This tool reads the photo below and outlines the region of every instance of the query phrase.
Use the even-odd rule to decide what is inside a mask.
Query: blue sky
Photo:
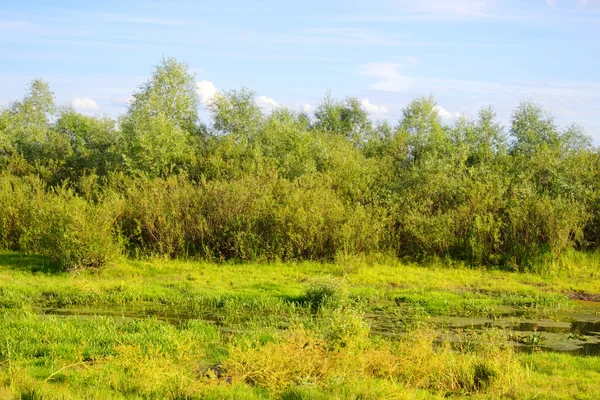
[[[151,73],[154,65],[165,55],[185,61],[196,75],[202,97],[207,100],[214,91],[235,89],[245,86],[255,91],[266,111],[280,104],[297,110],[314,108],[329,88],[334,97],[357,96],[375,119],[397,120],[401,110],[414,96],[434,94],[447,123],[461,114],[474,117],[481,106],[493,105],[503,123],[508,123],[512,110],[522,100],[535,100],[551,111],[562,126],[577,121],[600,144],[600,0],[429,0],[311,1],[293,2],[271,1],[110,1],[94,2],[70,1],[0,1],[0,105],[21,98],[29,80],[39,76],[49,81],[60,104],[70,104],[84,113],[117,115],[125,111],[128,97]]]

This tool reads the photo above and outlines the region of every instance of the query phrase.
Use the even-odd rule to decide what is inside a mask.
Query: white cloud
[[[453,119],[461,117],[463,115],[459,112],[453,112],[449,111],[439,105],[435,107],[439,114],[442,119]]]
[[[370,85],[369,88],[380,91],[395,92],[399,92],[404,91],[411,87],[413,83],[412,79],[401,74],[398,69],[402,64],[394,63],[371,63],[360,66],[361,74],[379,79],[378,81]]]
[[[99,109],[98,104],[92,99],[88,97],[75,97],[72,101],[71,103],[73,107],[74,108],[79,111],[95,111]]]
[[[197,88],[196,90],[199,96],[201,101],[204,105],[208,105],[214,100],[215,96],[219,94],[219,91],[212,82],[204,80],[196,83]]]
[[[361,101],[362,108],[363,107],[368,113],[376,115],[383,115],[388,114],[389,110],[386,106],[380,105],[376,105],[370,102],[368,98],[366,98]]]
[[[266,96],[260,96],[256,99],[260,107],[266,110],[273,110],[273,109],[281,107],[281,106],[278,102],[273,99]]]

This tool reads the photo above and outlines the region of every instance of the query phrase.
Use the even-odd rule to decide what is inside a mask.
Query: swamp
[[[258,106],[256,94],[245,88],[216,94],[206,107],[211,120],[201,122],[196,79],[186,63],[164,57],[118,118],[85,115],[70,107],[57,106],[48,82],[33,79],[25,96],[0,110],[0,399],[526,399],[600,399],[600,152],[580,126],[560,127],[541,105],[524,101],[515,110],[508,128],[501,124],[492,108],[482,108],[476,119],[458,118],[453,125],[445,123],[433,96],[417,97],[404,108],[396,125],[371,119],[358,98],[334,99],[328,94],[312,113],[280,107],[267,113]]]

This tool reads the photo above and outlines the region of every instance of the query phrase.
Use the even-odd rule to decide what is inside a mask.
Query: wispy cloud
[[[376,82],[369,85],[369,88],[380,91],[395,92],[405,91],[412,87],[413,83],[412,79],[400,73],[399,68],[402,64],[396,63],[368,63],[370,64],[365,64],[360,67],[360,73],[366,76],[376,78]]]
[[[451,15],[465,17],[492,17],[495,6],[495,2],[488,0],[422,0],[418,1],[406,0],[397,0],[396,2],[402,9],[414,14],[429,15]]]
[[[600,0],[577,0],[577,4],[580,6],[596,6],[600,5]]]
[[[379,45],[394,45],[404,43],[403,36],[398,34],[384,34],[384,33],[368,29],[354,28],[317,28],[311,30],[310,33],[316,35],[312,38],[327,41],[334,41],[340,43],[364,44]]]
[[[350,45],[373,46],[392,46],[405,44],[409,43],[409,35],[391,34],[373,29],[368,29],[352,27],[325,28],[321,27],[294,31],[267,32],[253,31],[238,31],[234,30],[211,33],[212,37],[222,40],[227,40],[239,42],[248,42],[264,44],[284,44],[307,45],[341,45],[346,46]]]
[[[394,0],[386,13],[376,12],[369,12],[338,14],[332,17],[324,15],[316,18],[348,22],[374,23],[372,22],[386,23],[420,21],[444,22],[453,21],[459,22],[472,21],[508,21],[526,23],[598,23],[598,17],[585,16],[576,12],[583,9],[596,10],[600,4],[600,0],[538,0],[538,2],[483,0]],[[561,7],[561,14],[549,15],[541,12],[545,5],[553,6],[564,3],[565,7]]]
[[[469,92],[507,94],[526,95],[530,96],[538,94],[555,97],[573,97],[593,99],[600,99],[600,82],[550,81],[532,81],[510,82],[482,81],[410,76],[405,75],[400,72],[401,63],[368,63],[360,66],[358,71],[363,75],[375,78],[375,82],[368,85],[370,89],[387,92],[429,91],[433,90],[443,92]]]
[[[160,25],[180,25],[190,23],[191,21],[187,19],[177,18],[172,18],[153,15],[148,15],[136,14],[138,15],[103,12],[89,12],[85,11],[63,10],[69,14],[74,14],[84,16],[89,19],[100,21],[109,22],[135,24]]]
[[[553,112],[561,123],[580,122],[590,129],[590,133],[600,140],[600,126],[594,116],[600,107],[600,81],[547,80],[529,81],[490,81],[451,79],[440,77],[408,76],[400,72],[401,65],[393,63],[374,63],[360,66],[359,71],[373,78],[374,83],[368,84],[368,88],[375,91],[395,93],[405,98],[432,93],[438,98],[443,98],[446,103],[455,101],[455,106],[465,107],[469,115],[478,107],[487,104],[492,104],[502,110],[505,120],[509,120],[510,110],[522,100],[532,100],[538,102]],[[437,110],[443,119],[457,118],[464,114],[441,107]],[[382,93],[380,96],[389,99],[393,98]],[[372,95],[377,99],[378,95]]]
[[[577,6],[581,8],[591,7],[600,5],[600,0],[576,0],[574,1]],[[555,0],[546,0],[546,3],[551,6],[553,6],[559,3],[559,2],[563,3],[572,4],[574,0],[561,0],[563,1]]]
[[[21,32],[24,31],[29,31],[37,29],[41,26],[37,24],[26,20],[22,20],[0,20],[0,31],[5,31],[3,32],[10,31],[8,32],[15,31]]]
[[[411,0],[397,0],[392,1],[385,14],[363,12],[359,14],[338,14],[336,18],[341,20],[356,21],[385,22],[419,20],[454,20],[458,19],[462,20],[473,19],[504,19],[508,17],[504,9],[500,8],[495,0],[421,0],[417,1]]]

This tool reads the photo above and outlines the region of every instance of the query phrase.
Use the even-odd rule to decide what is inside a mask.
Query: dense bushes
[[[4,189],[0,198],[0,203],[4,206],[0,212],[0,222],[2,226],[2,244],[6,248],[45,255],[63,269],[73,269],[83,267],[98,267],[115,258],[121,251],[121,241],[116,228],[117,216],[122,213],[122,203],[119,198],[103,199],[98,202],[88,201],[74,193],[72,189],[61,187],[45,190],[40,180],[31,178],[21,179],[3,175],[0,179],[0,186]]]
[[[48,255],[65,268],[101,265],[122,251],[134,256],[201,257],[211,259],[327,259],[376,251],[416,259],[447,257],[478,265],[497,265],[523,269],[558,260],[566,250],[596,250],[600,242],[600,189],[598,152],[578,127],[560,129],[538,105],[525,103],[516,108],[511,126],[506,131],[496,120],[492,109],[483,109],[476,120],[461,118],[452,126],[443,125],[433,98],[418,98],[409,104],[395,127],[386,122],[373,125],[355,98],[337,102],[327,97],[312,116],[280,108],[265,116],[255,101],[253,93],[245,89],[217,95],[211,102],[212,126],[199,121],[194,79],[184,65],[170,59],[162,61],[152,78],[135,95],[128,111],[118,122],[106,117],[83,116],[71,109],[57,109],[47,84],[34,80],[26,97],[0,112],[0,247]]]
[[[376,217],[375,210],[356,205],[346,204],[331,190],[323,187],[307,187],[268,176],[247,177],[231,181],[214,181],[193,185],[183,176],[175,176],[164,179],[138,179],[125,182],[125,211],[120,218],[122,231],[132,248],[147,254],[175,256],[194,255],[218,259],[331,259],[341,252],[353,254],[378,250],[386,232],[381,219]]]

